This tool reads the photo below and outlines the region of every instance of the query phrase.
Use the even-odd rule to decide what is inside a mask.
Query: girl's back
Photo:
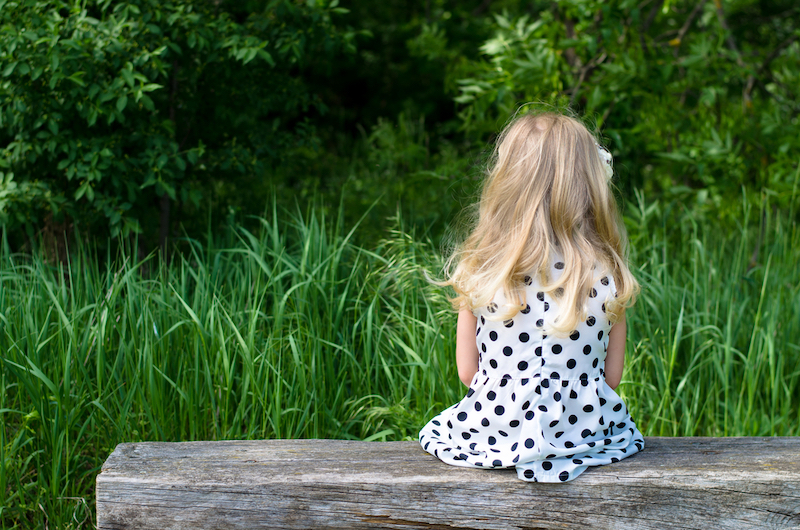
[[[618,264],[599,244],[592,262],[581,261],[588,254],[572,241],[559,241],[557,230],[552,230],[553,240],[544,245],[545,252],[530,252],[530,248],[522,248],[513,262],[503,264],[502,256],[476,259],[482,249],[467,249],[458,267],[473,266],[479,277],[496,260],[496,270],[506,270],[505,276],[485,275],[483,286],[457,270],[449,282],[460,295],[458,350],[459,373],[469,389],[464,399],[433,418],[420,432],[422,448],[449,464],[473,467],[515,467],[522,480],[553,482],[572,480],[589,466],[615,462],[642,449],[645,443],[622,401],[606,380],[606,359],[611,361],[613,387],[619,382],[624,352],[624,316],[620,316],[636,285],[625,265],[621,275]],[[544,207],[528,197],[526,207],[536,211],[515,214],[533,218],[552,207],[552,184],[540,194]],[[485,219],[487,187],[504,185],[502,173],[487,183],[482,201],[482,223]],[[523,247],[537,247],[534,227],[522,231]],[[518,209],[526,194],[520,191],[520,201],[506,199],[506,207]],[[624,280],[625,291],[620,302],[615,273]],[[520,165],[518,160],[502,160],[503,139],[498,149],[502,154],[497,164]],[[492,297],[486,297],[485,286],[496,286]],[[548,177],[529,170],[531,179]],[[525,158],[517,146],[516,158]],[[475,307],[474,300],[489,301]],[[527,270],[521,268],[521,262],[530,265]]]

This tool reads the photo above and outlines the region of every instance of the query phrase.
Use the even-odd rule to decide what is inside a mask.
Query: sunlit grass
[[[386,237],[377,247],[363,248],[354,241],[352,229],[313,210],[293,214],[273,208],[255,230],[233,229],[216,239],[182,241],[169,266],[152,257],[140,260],[135,249],[125,249],[115,256],[95,256],[89,248],[76,248],[65,264],[0,249],[0,386],[0,522],[3,528],[89,528],[94,507],[93,484],[100,465],[117,443],[129,441],[317,437],[387,440],[413,438],[425,419],[462,395],[454,363],[455,315],[450,311],[446,292],[426,282],[423,270],[436,274],[442,258],[432,246],[404,230],[399,219],[387,223]],[[798,229],[765,205],[755,210],[745,205],[739,230],[722,232],[709,220],[676,206],[641,201],[626,208],[634,264],[644,292],[630,313],[627,367],[620,390],[645,435],[797,435],[800,370],[800,287],[796,265],[800,260]]]

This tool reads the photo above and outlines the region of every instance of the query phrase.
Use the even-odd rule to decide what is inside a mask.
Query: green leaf
[[[83,71],[79,71],[74,73],[67,78],[76,84],[82,87],[86,86],[82,78],[85,74],[85,72]]]
[[[116,103],[116,107],[119,112],[122,112],[125,108],[127,104],[127,99],[128,101],[127,95],[123,95],[118,98]]]
[[[125,68],[121,70],[121,75],[129,86],[129,87],[133,88],[134,84],[134,76],[132,70],[130,70],[126,68]]]
[[[272,57],[269,53],[262,49],[259,49],[257,55],[264,60],[269,64],[274,67],[275,66],[275,62]]]
[[[11,75],[16,67],[19,61],[15,61],[11,63],[3,70],[2,76],[3,74],[3,77],[7,77]]]
[[[257,48],[249,48],[246,53],[244,57],[243,64],[246,64],[250,62],[256,57],[258,50]]]
[[[145,95],[142,95],[141,101],[145,108],[150,111],[154,111],[155,109],[154,104],[152,100],[149,96]]]

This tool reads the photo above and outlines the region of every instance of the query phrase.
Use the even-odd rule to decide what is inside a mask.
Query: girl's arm
[[[619,384],[623,373],[626,338],[626,319],[624,314],[620,321],[614,324],[609,333],[609,340],[604,370],[606,383],[614,390]]]
[[[457,333],[456,356],[459,377],[464,385],[469,386],[475,374],[478,370],[478,361],[479,355],[475,337],[477,326],[477,317],[468,309],[463,309],[458,313]]]

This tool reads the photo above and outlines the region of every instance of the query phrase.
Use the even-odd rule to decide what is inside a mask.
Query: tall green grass
[[[232,228],[219,239],[185,240],[169,265],[151,257],[139,260],[136,249],[124,249],[116,256],[95,256],[90,248],[76,248],[64,264],[0,249],[0,419],[0,522],[3,528],[90,528],[93,518],[93,484],[102,462],[119,441],[323,437],[381,440],[411,438],[432,413],[457,400],[461,394],[454,361],[455,320],[444,291],[426,282],[423,271],[436,272],[442,263],[438,252],[393,221],[383,241],[373,248],[361,248],[353,239],[353,229],[314,210],[293,214],[273,208],[254,231]],[[800,262],[800,234],[766,205],[755,211],[745,205],[739,229],[725,232],[693,210],[641,200],[626,209],[636,271],[644,290],[629,315],[628,362],[621,390],[645,435],[795,435],[799,433],[800,331],[800,287],[795,263]]]
[[[744,200],[739,226],[732,230],[675,203],[663,207],[657,203],[648,204],[640,197],[637,205],[628,208],[628,223],[631,227],[632,256],[644,291],[629,317],[628,365],[622,388],[646,434],[671,436],[688,435],[727,436],[758,435],[798,435],[800,431],[800,232],[792,212],[789,223],[765,202],[756,211]]]

